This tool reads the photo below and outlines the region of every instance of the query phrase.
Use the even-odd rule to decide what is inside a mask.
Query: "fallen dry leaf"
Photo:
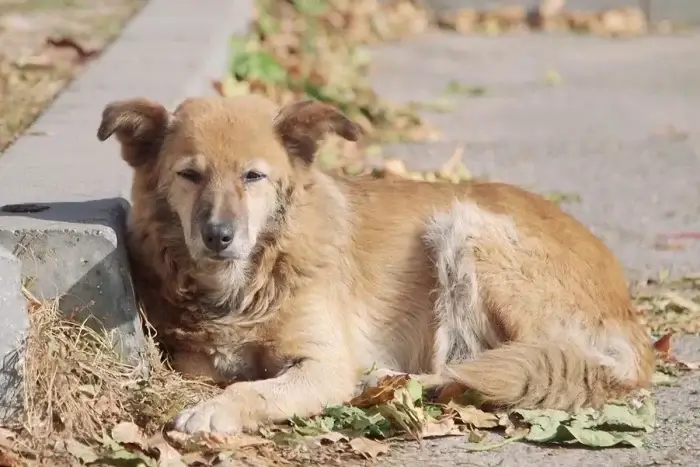
[[[354,452],[370,459],[375,458],[380,454],[388,453],[389,447],[386,443],[379,442],[365,437],[358,437],[351,440],[349,444]]]
[[[396,374],[394,375],[388,375],[383,377],[378,380],[376,385],[367,386],[360,395],[353,398],[349,403],[349,405],[361,408],[375,406],[388,402],[394,399],[395,390],[405,387],[410,379],[409,375],[405,374]]]
[[[226,95],[224,93],[222,82],[221,80],[215,80],[213,81],[212,82],[212,86],[218,95],[222,96]]]
[[[10,445],[7,443],[11,443],[15,438],[16,440],[16,436],[15,432],[4,427],[0,427],[0,445]]]
[[[121,444],[133,444],[143,449],[148,445],[138,426],[132,422],[121,422],[113,427],[111,434],[113,440]]]
[[[405,164],[402,160],[398,159],[388,159],[384,161],[383,168],[385,172],[392,175],[403,176],[407,173],[407,169]]]
[[[669,291],[662,294],[662,297],[667,300],[668,300],[669,304],[681,310],[686,310],[691,313],[700,313],[700,303],[685,297],[675,292]]]
[[[681,368],[686,370],[689,371],[695,371],[700,370],[700,361],[691,361],[693,362],[688,361],[678,360],[677,363]]]
[[[540,16],[544,18],[551,18],[560,14],[565,6],[566,0],[540,0],[538,7],[538,11]]]
[[[342,441],[347,441],[348,437],[344,434],[339,432],[331,432],[321,434],[313,438],[315,440],[323,444],[325,442],[332,443],[336,443]]]
[[[654,342],[653,347],[658,353],[667,358],[670,356],[671,348],[671,341],[672,333],[667,333],[656,341]]]
[[[453,401],[448,404],[447,408],[454,412],[461,422],[467,425],[477,428],[493,428],[499,426],[499,420],[497,415],[493,413],[485,412],[473,406],[464,406],[457,404]]]
[[[94,462],[99,458],[93,448],[82,443],[74,439],[70,438],[64,442],[66,451],[74,457],[82,462],[86,464]]]
[[[159,467],[184,467],[194,462],[184,462],[181,454],[167,442],[162,433],[158,433],[147,440],[146,444],[149,448],[158,452],[157,465]]]
[[[640,313],[640,317],[642,321],[652,334],[663,335],[669,333],[695,333],[700,332],[700,281],[697,276],[692,274],[673,279],[669,278],[667,271],[663,271],[658,279],[649,279],[632,284],[632,292],[635,304]]]
[[[432,438],[439,437],[463,435],[463,432],[455,424],[453,418],[444,418],[439,421],[429,421],[425,423],[419,435],[419,438]]]
[[[48,38],[46,42],[49,45],[59,48],[68,48],[75,51],[80,61],[86,61],[95,57],[100,53],[99,49],[95,48],[89,48],[79,43],[72,37],[62,37]]]
[[[176,431],[170,431],[165,434],[165,439],[171,442],[184,451],[194,451],[201,450],[205,452],[218,452],[230,450],[234,451],[248,447],[266,445],[274,442],[268,439],[246,434],[230,435],[222,435],[202,432],[191,435]]]
[[[443,164],[440,169],[440,173],[452,173],[456,169],[457,165],[461,163],[462,159],[465,149],[464,145],[459,145],[461,146],[456,147],[451,156]]]

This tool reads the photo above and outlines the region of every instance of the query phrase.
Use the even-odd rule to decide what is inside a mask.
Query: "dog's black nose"
[[[233,242],[233,224],[229,222],[213,222],[211,223],[206,223],[202,229],[202,235],[205,246],[210,250],[217,253],[226,249]]]

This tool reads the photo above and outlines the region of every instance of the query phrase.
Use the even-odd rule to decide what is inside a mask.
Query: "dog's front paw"
[[[191,408],[184,410],[173,420],[172,425],[175,430],[186,433],[205,432],[219,434],[234,434],[240,432],[244,427],[243,411],[234,400],[226,395],[220,395],[200,403]]]

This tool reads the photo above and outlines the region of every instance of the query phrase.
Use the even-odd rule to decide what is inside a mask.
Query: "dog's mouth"
[[[243,259],[237,255],[233,252],[229,251],[223,251],[219,252],[207,252],[204,257],[208,260],[216,262],[225,262],[238,260]]]
[[[221,251],[217,252],[209,250],[205,251],[204,255],[203,255],[206,260],[217,263],[222,263],[238,261],[245,260],[248,258],[248,252],[236,251],[236,249],[228,249]]]

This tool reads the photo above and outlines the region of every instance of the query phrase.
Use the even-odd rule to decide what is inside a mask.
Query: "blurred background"
[[[227,72],[211,77],[211,90],[227,96],[254,92],[269,96],[280,104],[311,96],[337,106],[366,128],[368,137],[358,146],[330,136],[319,153],[319,165],[326,170],[350,176],[402,177],[439,183],[456,183],[479,179],[502,180],[520,185],[544,195],[578,217],[612,247],[634,279],[660,274],[682,275],[694,272],[700,252],[700,188],[695,174],[700,173],[697,128],[700,116],[700,0],[256,0],[248,34],[230,38]],[[0,0],[0,152],[13,143],[66,85],[103,52],[148,0]]]

